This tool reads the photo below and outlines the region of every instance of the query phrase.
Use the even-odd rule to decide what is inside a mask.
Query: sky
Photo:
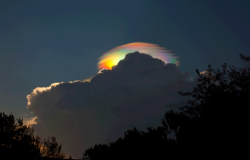
[[[250,67],[248,63],[241,60],[239,54],[250,55],[250,0],[201,0],[197,1],[189,0],[172,1],[168,0],[118,0],[67,1],[63,0],[55,1],[8,0],[0,2],[0,111],[8,115],[12,112],[16,120],[21,117],[26,125],[35,125],[35,135],[39,135],[42,139],[48,136],[55,136],[58,143],[62,143],[62,150],[76,159],[82,158],[83,152],[95,144],[102,144],[110,142],[124,136],[125,131],[134,127],[144,132],[148,126],[156,127],[160,125],[165,112],[171,109],[175,110],[187,104],[191,96],[181,96],[177,91],[190,92],[198,85],[196,69],[201,73],[207,70],[210,63],[213,70],[221,69],[224,63],[237,68]],[[166,63],[147,54],[141,54],[137,53],[129,54],[112,69],[99,72],[98,66],[99,58],[105,53],[117,47],[134,42],[141,42],[154,44],[169,50],[178,57],[179,65],[172,63]]]

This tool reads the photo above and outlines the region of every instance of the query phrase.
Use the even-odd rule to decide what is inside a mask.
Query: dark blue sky
[[[155,44],[170,50],[178,56],[180,64],[179,69],[182,73],[189,72],[194,79],[197,75],[195,71],[197,68],[201,72],[207,70],[210,63],[214,70],[221,69],[224,62],[229,66],[234,66],[238,68],[243,68],[239,54],[250,55],[250,1],[246,0],[202,0],[198,1],[184,0],[173,1],[161,0],[114,0],[68,1],[64,0],[56,1],[32,1],[34,0],[13,1],[9,0],[4,2],[0,0],[0,111],[8,114],[12,111],[16,118],[24,118],[26,121],[35,116],[27,110],[27,100],[26,96],[32,92],[36,87],[46,87],[55,82],[66,82],[85,79],[96,75],[98,71],[97,68],[98,58],[106,52],[118,46],[134,42],[143,42]]]

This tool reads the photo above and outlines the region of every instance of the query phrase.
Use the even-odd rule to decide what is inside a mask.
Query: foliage
[[[174,157],[176,149],[176,143],[174,139],[167,138],[167,133],[165,129],[159,126],[157,129],[150,127],[147,128],[148,132],[138,131],[134,126],[133,130],[129,130],[124,132],[125,136],[124,138],[120,138],[114,142],[110,142],[110,145],[105,144],[101,145],[101,144],[97,145],[95,144],[94,148],[90,148],[86,150],[84,154],[86,159],[95,160],[99,159],[108,160],[113,160],[118,159],[123,160],[132,159],[130,160],[137,159],[163,159],[167,157]],[[169,150],[168,154],[164,153]]]
[[[200,78],[198,81],[202,83],[195,87],[192,93],[188,92],[186,93],[178,92],[182,95],[191,95],[197,99],[192,101],[190,99],[188,102],[191,106],[180,107],[181,112],[180,113],[170,110],[164,115],[165,119],[161,121],[164,126],[169,126],[171,130],[175,132],[178,148],[181,158],[187,157],[195,159],[203,158],[224,157],[240,156],[246,151],[244,143],[248,132],[246,127],[249,120],[248,112],[247,111],[249,92],[249,81],[250,75],[248,69],[241,69],[240,71],[230,68],[232,70],[226,72],[226,62],[223,66],[223,72],[217,71],[213,77],[211,73],[215,71],[212,70],[210,64],[208,67],[209,77],[199,74],[198,68],[196,71]],[[219,86],[213,83],[212,85],[211,80],[215,81],[219,80]],[[244,59],[250,61],[250,57]],[[198,99],[200,103],[196,103]],[[240,54],[242,59],[242,55]]]
[[[60,154],[62,146],[60,145],[59,147],[58,144],[56,141],[56,138],[55,137],[51,137],[52,142],[50,142],[49,138],[49,136],[47,140],[44,140],[44,144],[43,149],[41,153],[42,153],[42,157],[47,158],[58,158],[62,159],[65,158],[65,155],[61,153]]]
[[[37,158],[41,157],[40,150],[40,149],[36,143],[35,143],[38,139],[38,137],[34,138],[33,136],[32,138],[33,131],[29,128],[27,126],[23,126],[23,122],[20,118],[18,121],[18,126],[15,122],[14,117],[12,114],[8,116],[3,113],[4,114],[0,113],[0,154],[1,158],[18,157],[33,158]]]
[[[0,159],[10,159],[19,158],[17,159],[23,158],[27,159],[48,158],[58,158],[62,159],[65,158],[65,154],[61,153],[61,151],[62,145],[58,146],[57,142],[55,137],[51,137],[52,141],[51,143],[48,138],[48,141],[41,142],[41,138],[37,136],[35,137],[33,136],[34,132],[34,130],[30,128],[25,125],[23,125],[23,119],[17,119],[18,121],[18,126],[15,122],[14,117],[11,112],[10,116],[4,114],[0,113]],[[72,158],[71,155],[69,158],[73,159]]]

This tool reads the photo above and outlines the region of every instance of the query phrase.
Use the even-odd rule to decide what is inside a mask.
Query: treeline
[[[42,142],[41,143],[41,138],[39,136],[33,137],[34,131],[32,128],[23,125],[23,119],[16,119],[18,120],[18,124],[15,123],[15,121],[14,117],[11,112],[9,116],[4,113],[5,112],[1,113],[0,111],[0,160],[15,159],[21,159],[25,160],[30,159],[57,159],[55,158],[62,159],[67,158],[72,159],[72,156],[68,157],[63,153],[61,153],[61,151],[62,145],[58,146],[58,144],[55,137],[51,137],[51,143],[49,137]]]
[[[199,82],[202,82],[195,87],[192,93],[188,92],[185,93],[177,92],[184,96],[192,95],[195,99],[193,101],[189,100],[187,105],[179,108],[179,113],[172,110],[166,112],[162,121],[162,125],[157,128],[147,127],[148,132],[139,131],[135,128],[124,132],[125,136],[114,141],[108,144],[95,144],[93,148],[91,147],[84,152],[84,158],[88,160],[164,160],[187,159],[195,159],[199,160],[220,158],[241,159],[248,157],[248,138],[249,133],[248,128],[250,120],[247,110],[249,106],[250,90],[249,82],[250,78],[250,68],[246,69],[241,68],[240,70],[230,67],[231,71],[226,71],[226,62],[221,73],[218,68],[217,72],[212,69],[210,63],[208,67],[210,72],[208,77],[201,75],[197,68],[196,71],[199,77]],[[240,54],[241,59],[250,62],[250,58]],[[170,132],[175,134],[176,139],[169,138]],[[216,81],[220,82],[218,86],[214,83]]]

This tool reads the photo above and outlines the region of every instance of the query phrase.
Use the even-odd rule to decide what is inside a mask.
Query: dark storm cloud
[[[193,82],[191,82],[189,73],[182,73],[175,64],[166,64],[159,59],[156,59],[146,54],[134,53],[130,53],[114,67],[110,70],[104,70],[95,76],[87,80],[80,81],[80,80],[67,83],[60,82],[51,84],[49,87],[38,87],[31,92],[27,97],[27,109],[36,116],[33,123],[36,123],[36,133],[42,137],[51,136],[56,136],[58,142],[61,142],[64,149],[68,151],[73,157],[81,157],[84,150],[96,144],[108,143],[124,136],[124,132],[132,127],[136,127],[140,130],[145,131],[148,126],[156,127],[160,125],[165,112],[171,109],[175,110],[179,107],[184,106],[190,97],[179,95],[178,90],[183,92],[192,91],[193,87],[197,84],[197,79]]]

